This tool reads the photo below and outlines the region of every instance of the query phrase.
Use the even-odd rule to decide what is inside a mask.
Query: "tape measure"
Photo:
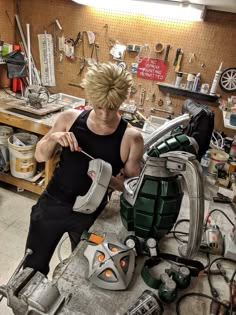
[[[157,53],[162,53],[164,50],[164,46],[161,42],[157,42],[159,43],[156,43],[154,47],[154,51]]]

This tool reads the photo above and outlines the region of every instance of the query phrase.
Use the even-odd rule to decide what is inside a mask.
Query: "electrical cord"
[[[207,218],[207,219],[204,226],[204,230],[206,230],[207,225],[209,217],[210,217],[212,213],[217,211],[218,212],[219,212],[225,216],[232,226],[234,226],[234,225],[233,221],[221,210],[216,208],[212,210],[211,210],[208,215]]]
[[[236,270],[235,270],[230,280],[230,285],[229,283],[230,291],[230,311],[229,315],[232,315],[233,313],[233,298],[232,291],[232,287],[236,273]]]
[[[216,149],[223,150],[224,144],[224,139],[220,133],[218,131],[214,130],[212,134],[211,140],[210,142],[210,146],[214,149]]]
[[[217,299],[219,299],[219,295],[217,291],[213,286],[210,275],[211,275],[211,268],[213,264],[217,261],[221,260],[229,262],[236,263],[235,260],[229,258],[221,257],[219,258],[217,258],[212,261],[209,265],[207,272],[207,277],[211,292],[213,297]]]
[[[10,93],[2,86],[0,86],[1,90],[2,88],[6,94],[10,96],[20,100],[25,100],[21,97],[18,97],[12,93]],[[55,97],[49,96],[49,100],[51,97],[52,101],[48,101],[47,104],[49,104],[53,103],[60,98],[59,94],[58,96],[54,98]]]
[[[176,313],[177,315],[181,315],[180,308],[180,304],[183,299],[189,296],[198,296],[206,298],[212,301],[214,301],[221,305],[222,305],[226,308],[229,309],[229,306],[226,304],[208,295],[202,293],[196,292],[192,292],[185,294],[180,297],[176,302]]]
[[[6,94],[20,100],[22,100],[22,98],[21,97],[17,97],[17,96],[13,94],[8,92],[3,86],[0,86],[1,90],[2,88]]]
[[[182,223],[185,222],[189,223],[191,221],[188,219],[181,219],[179,220],[175,223],[173,231],[170,232],[173,233],[174,238],[179,242],[182,243],[187,243],[187,241],[182,239],[183,238],[179,238],[176,234],[176,233],[180,233],[180,232],[176,231],[177,226]],[[181,232],[182,236],[183,235],[187,235],[185,236],[189,235],[189,233],[183,232]]]

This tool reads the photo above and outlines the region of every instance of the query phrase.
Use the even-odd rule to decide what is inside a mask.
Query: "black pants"
[[[58,200],[51,196],[45,191],[40,197],[36,205],[32,207],[30,222],[29,232],[27,240],[26,247],[33,250],[33,254],[27,257],[23,268],[30,267],[46,275],[49,273],[49,263],[57,245],[65,232],[68,232],[73,250],[79,242],[82,232],[89,229],[106,205],[107,202],[103,202],[95,212],[91,214],[85,214],[73,211],[71,206]]]

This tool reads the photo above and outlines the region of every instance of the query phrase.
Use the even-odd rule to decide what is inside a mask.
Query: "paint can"
[[[4,171],[5,172],[9,171],[10,167],[9,151],[8,146],[8,139],[13,133],[13,128],[11,127],[2,125],[1,127],[0,125],[0,170]]]
[[[216,174],[218,170],[217,169],[217,165],[220,164],[225,164],[229,158],[229,154],[225,153],[223,150],[217,149],[211,149],[210,151],[209,149],[210,155],[210,160],[208,168],[208,172],[212,174]]]
[[[9,137],[8,141],[10,156],[10,168],[11,174],[15,177],[23,179],[31,178],[35,174],[36,170],[36,161],[34,155],[36,144],[38,140],[38,137],[32,134],[28,133],[16,133]]]

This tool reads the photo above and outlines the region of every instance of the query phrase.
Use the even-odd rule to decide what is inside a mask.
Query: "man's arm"
[[[144,147],[143,138],[140,132],[139,132],[135,129],[131,127],[127,135],[128,141],[125,145],[129,146],[128,147],[128,157],[125,163],[122,173],[115,177],[113,176],[109,185],[109,187],[113,189],[114,190],[123,191],[124,183],[124,181],[128,178],[139,176],[141,168],[141,160],[143,155],[143,151]]]
[[[78,111],[68,110],[60,114],[56,120],[54,125],[46,135],[38,142],[36,146],[35,157],[38,162],[44,162],[52,158],[57,150],[61,147],[70,147],[71,151],[75,151],[77,149],[78,145],[77,141],[73,133],[69,132],[68,131],[71,126],[78,115]]]

